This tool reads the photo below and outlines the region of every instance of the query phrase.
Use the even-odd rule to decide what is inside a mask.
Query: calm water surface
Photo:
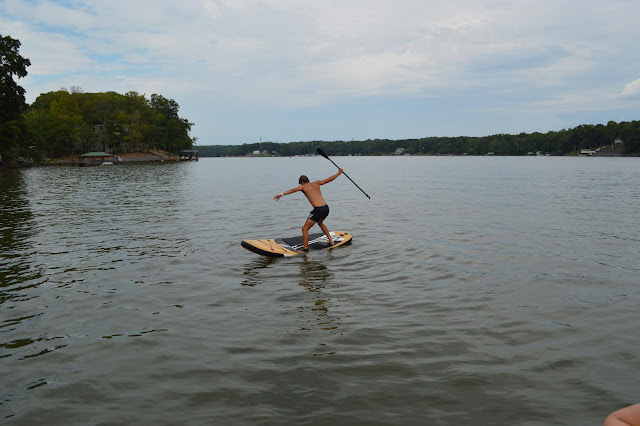
[[[287,259],[266,259],[240,248],[241,239],[297,235],[310,208],[301,193],[273,202],[272,196],[295,185],[301,173],[318,180],[336,172],[332,164],[321,158],[204,159],[196,163],[131,165],[108,168],[54,167],[0,172],[0,424],[449,424],[598,425],[612,410],[640,401],[640,225],[640,160],[623,158],[337,157],[333,159],[371,196],[369,200],[343,176],[322,188],[331,208],[328,227],[354,233],[353,245],[339,249]]]

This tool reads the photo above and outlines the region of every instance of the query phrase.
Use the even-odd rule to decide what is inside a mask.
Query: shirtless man
[[[344,171],[341,167],[337,173],[325,179],[312,182],[304,175],[300,176],[299,181],[300,185],[296,187],[283,192],[275,196],[273,200],[278,201],[282,196],[302,191],[314,208],[310,214],[302,228],[303,240],[303,252],[308,252],[308,232],[311,227],[317,223],[327,237],[330,245],[334,244],[328,229],[324,223],[324,219],[329,215],[329,208],[321,193],[320,186],[330,182],[337,178]]]
[[[605,419],[604,426],[635,426],[640,425],[640,404],[636,404],[621,409],[612,413]]]

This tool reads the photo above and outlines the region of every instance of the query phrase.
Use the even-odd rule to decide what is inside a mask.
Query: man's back
[[[320,189],[320,185],[321,185],[320,181],[315,181],[313,182],[309,182],[302,185],[302,191],[305,195],[313,207],[318,207],[327,204],[323,197]]]

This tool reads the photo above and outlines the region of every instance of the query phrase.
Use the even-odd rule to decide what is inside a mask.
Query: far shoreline
[[[169,162],[181,162],[178,156],[162,150],[150,150],[118,154],[114,154],[119,157],[119,164],[131,164]],[[0,169],[16,169],[47,166],[85,166],[80,159],[80,154],[75,155],[68,155],[58,159],[47,158],[42,161],[38,162],[28,158],[19,157],[18,160],[11,163],[0,163]],[[396,155],[392,154],[372,155],[362,155],[360,156],[385,157],[402,157],[406,156],[419,157],[461,157],[465,156],[470,157],[536,157],[536,155],[496,155],[492,153],[484,154],[444,154],[440,153],[432,154],[424,154],[412,154]],[[640,154],[636,153],[629,154],[625,154],[621,152],[607,152],[603,152],[591,155],[581,155],[577,152],[570,153],[562,155],[549,155],[556,157],[580,157],[603,158],[640,158]],[[242,156],[200,156],[200,159],[207,158],[285,158],[285,156],[275,155],[244,155]],[[296,155],[287,158],[308,157],[312,155]],[[335,154],[333,155],[341,157],[347,155]]]

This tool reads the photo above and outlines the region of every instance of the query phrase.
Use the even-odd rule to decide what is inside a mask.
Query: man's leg
[[[326,236],[327,236],[329,243],[330,246],[334,245],[332,238],[328,229],[324,224],[324,220],[322,220],[318,222],[318,224]]]
[[[312,221],[311,219],[307,219],[305,223],[302,228],[303,240],[303,249],[306,250],[308,249],[308,240],[309,240],[308,236],[308,232],[309,230],[316,222]]]

